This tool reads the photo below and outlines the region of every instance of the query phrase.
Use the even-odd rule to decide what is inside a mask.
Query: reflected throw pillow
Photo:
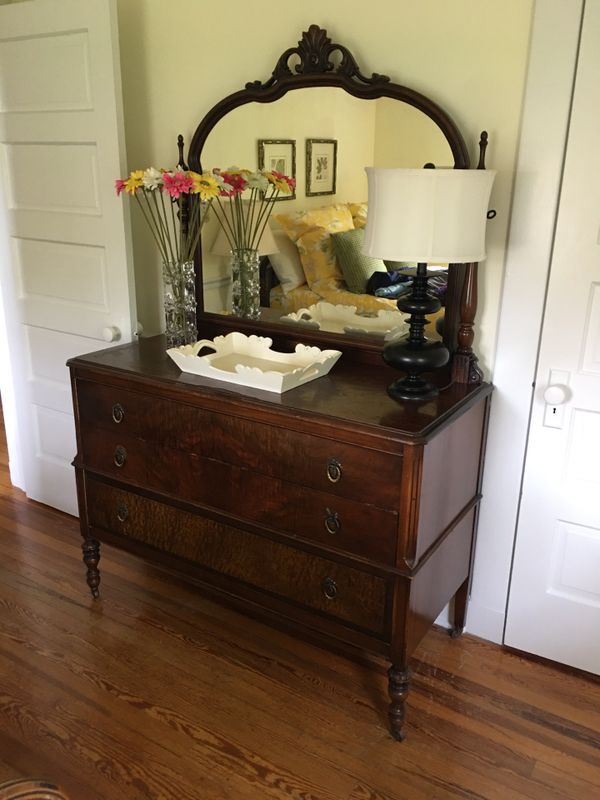
[[[387,272],[385,264],[381,259],[371,257],[362,253],[365,232],[363,228],[358,228],[347,231],[332,234],[333,248],[343,276],[350,291],[359,294],[365,294],[367,283],[374,272]]]
[[[354,228],[362,228],[366,227],[368,206],[366,201],[359,203],[349,203],[348,205],[353,221]]]
[[[330,233],[352,229],[353,223],[351,212],[346,204],[333,204],[333,205],[293,212],[289,214],[275,214],[274,218],[281,226],[290,239],[295,242],[306,233],[317,228],[323,229]]]
[[[269,255],[269,260],[281,285],[283,292],[287,294],[294,289],[306,283],[306,279],[298,250],[296,246],[287,235],[286,233],[280,230],[273,230],[273,237],[278,248],[278,252]]]
[[[323,282],[331,279],[342,280],[342,275],[333,249],[332,236],[325,228],[315,228],[306,232],[298,238],[296,243],[308,285],[312,288],[316,282]]]

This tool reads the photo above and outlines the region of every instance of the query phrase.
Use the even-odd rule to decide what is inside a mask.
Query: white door
[[[75,484],[71,462],[76,450],[69,378],[65,363],[68,357],[108,346],[105,339],[111,335],[122,342],[131,341],[135,315],[127,211],[114,194],[114,180],[125,173],[119,60],[115,0],[32,0],[0,7],[0,238],[0,284],[7,337],[8,370],[3,369],[2,400],[15,410],[16,434],[10,429],[7,437],[19,447],[23,487],[30,498],[76,514]]]
[[[507,645],[600,675],[600,163],[598,156],[600,136],[600,0],[587,0],[584,20],[546,306],[524,478],[505,635]],[[550,385],[559,385],[551,392],[544,395]]]

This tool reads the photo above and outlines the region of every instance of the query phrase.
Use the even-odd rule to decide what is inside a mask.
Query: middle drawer
[[[323,543],[335,549],[374,560],[386,565],[395,564],[398,516],[395,512],[277,479],[233,465],[145,442],[124,437],[117,439],[100,430],[90,430],[87,434],[87,457],[84,465],[87,469],[133,485],[153,490],[161,494],[209,507],[219,512],[281,532]]]

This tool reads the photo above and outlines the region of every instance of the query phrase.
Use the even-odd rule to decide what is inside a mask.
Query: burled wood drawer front
[[[251,533],[246,532],[104,484],[87,478],[88,522],[94,527],[114,532],[190,561],[303,606],[323,612],[381,637],[386,631],[387,588],[385,579],[281,544]]]
[[[337,549],[392,565],[395,558],[398,521],[397,513],[281,480],[215,460],[200,457],[139,440],[133,440],[98,429],[86,433],[87,469],[112,477],[122,482],[207,506],[219,511],[278,531],[311,539]]]
[[[394,455],[335,441],[266,424],[258,423],[147,395],[86,381],[77,381],[77,394],[85,460],[89,451],[87,440],[90,430],[97,428],[158,443],[168,447],[244,467],[278,478],[351,498],[363,497],[367,482],[369,487],[368,502],[386,508],[397,508],[399,504],[402,461],[401,455]]]

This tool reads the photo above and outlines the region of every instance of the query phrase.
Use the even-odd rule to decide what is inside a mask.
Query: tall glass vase
[[[177,346],[194,343],[197,339],[196,311],[195,278],[194,265],[193,261],[179,262],[163,262],[164,311],[165,315],[165,332],[169,347]]]
[[[247,249],[231,250],[232,298],[232,310],[234,315],[239,317],[256,320],[260,318],[260,292],[259,255],[257,250]]]

